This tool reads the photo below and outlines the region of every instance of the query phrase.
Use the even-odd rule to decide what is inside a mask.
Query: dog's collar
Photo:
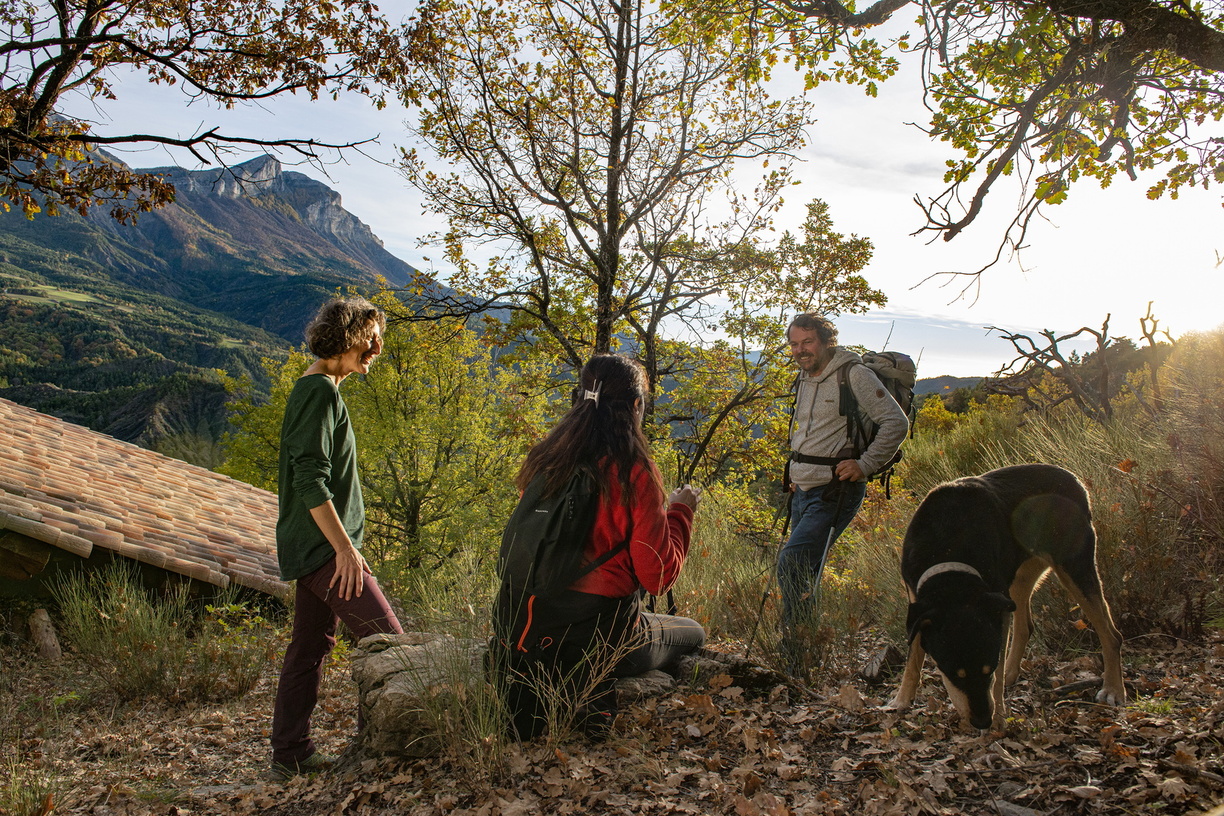
[[[925,582],[936,575],[948,572],[961,572],[971,574],[981,579],[980,573],[974,568],[966,563],[958,562],[942,562],[931,567],[925,571],[919,579],[914,589],[915,596],[919,592]]]

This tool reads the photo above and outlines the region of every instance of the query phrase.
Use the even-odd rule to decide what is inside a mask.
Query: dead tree
[[[1146,358],[1146,365],[1148,369],[1151,388],[1151,400],[1146,402],[1140,394],[1134,392],[1136,397],[1147,412],[1154,417],[1163,412],[1163,398],[1158,374],[1164,358],[1159,356],[1155,352],[1159,345],[1156,339],[1158,321],[1152,314],[1152,302],[1149,302],[1146,315],[1139,320],[1141,334],[1148,344],[1149,352]],[[1160,331],[1171,348],[1177,344],[1167,329]]]
[[[1018,355],[985,384],[987,391],[1020,398],[1030,410],[1046,411],[1066,401],[1072,401],[1086,415],[1103,424],[1108,423],[1112,417],[1110,366],[1106,352],[1114,342],[1108,336],[1110,315],[1107,315],[1099,332],[1086,326],[1068,334],[1058,335],[1050,330],[1043,330],[1039,336],[1045,340],[1041,342],[1025,334],[1008,332],[995,326],[988,327],[1011,342]],[[1089,366],[1073,354],[1069,359],[1058,346],[1087,334],[1096,340],[1097,350],[1092,356],[1093,365]],[[1048,377],[1063,386],[1065,394],[1052,389]]]

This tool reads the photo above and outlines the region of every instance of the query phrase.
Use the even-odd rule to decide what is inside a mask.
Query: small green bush
[[[152,695],[172,700],[220,701],[239,697],[251,689],[273,655],[273,628],[261,617],[237,602],[232,593],[223,593],[219,600],[199,610],[188,595],[186,584],[174,584],[160,599],[144,588],[134,567],[117,562],[90,574],[73,573],[61,578],[52,588],[63,619],[64,637],[83,657],[105,686],[123,700]]]
[[[205,607],[187,654],[188,662],[181,681],[184,697],[205,701],[222,701],[241,697],[254,687],[275,655],[276,643],[271,624],[247,606],[234,600],[233,593],[223,593],[221,598]]]
[[[905,443],[903,460],[898,470],[906,488],[920,499],[938,484],[968,475],[979,474],[1004,465],[1017,463],[1010,450],[1013,442],[1022,436],[1021,419],[1016,400],[992,395],[985,403],[972,403],[964,413],[950,413],[939,399],[926,400],[916,420],[914,436]]]

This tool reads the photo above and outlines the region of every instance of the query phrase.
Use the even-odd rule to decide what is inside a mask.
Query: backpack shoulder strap
[[[625,538],[614,547],[592,561],[583,565],[574,578],[575,582],[602,566],[630,546],[633,530],[633,520],[632,513],[629,513],[629,528],[626,533]]]
[[[867,429],[864,424],[857,396],[854,391],[850,378],[850,370],[856,366],[866,366],[859,360],[853,360],[840,367],[837,371],[839,390],[839,413],[846,418],[848,439],[852,447],[856,458],[862,454],[867,445]]]
[[[631,530],[628,536],[614,547],[606,552],[596,559],[584,565],[574,579],[576,581],[602,566],[621,552],[628,548],[631,538]]]

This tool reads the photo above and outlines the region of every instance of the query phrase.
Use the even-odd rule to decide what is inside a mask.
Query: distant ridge
[[[146,292],[162,294],[270,331],[296,344],[314,307],[337,288],[374,283],[381,276],[394,286],[408,284],[416,270],[387,251],[368,226],[343,208],[339,193],[300,172],[286,171],[275,157],[262,156],[227,169],[191,171],[175,167],[143,169],[138,172],[159,173],[176,186],[176,202],[140,216],[134,225],[122,225],[109,217],[105,207],[96,207],[85,219],[71,212],[56,218],[40,216],[29,222],[19,213],[0,214],[0,241],[20,240],[63,254],[62,261],[72,264],[72,254],[101,266],[111,280]]]
[[[948,375],[943,375],[938,377],[919,379],[915,384],[915,395],[919,396],[932,393],[939,394],[946,394],[959,388],[973,389],[983,381],[984,377],[955,377]]]
[[[301,342],[305,325],[320,303],[337,290],[373,288],[381,277],[394,287],[411,282],[416,270],[388,252],[367,225],[343,208],[340,194],[305,174],[285,170],[274,157],[262,156],[226,170],[193,171],[171,166],[141,171],[161,173],[176,186],[176,201],[125,226],[111,219],[103,205],[84,218],[74,213],[28,220],[19,212],[0,213],[0,396],[61,418],[207,466],[226,425],[227,378],[249,380],[258,392],[268,388],[261,358],[281,356]]]

